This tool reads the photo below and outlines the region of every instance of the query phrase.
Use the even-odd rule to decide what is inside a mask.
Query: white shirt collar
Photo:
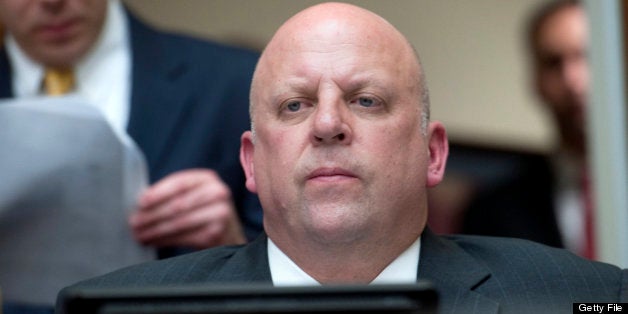
[[[7,34],[6,39],[6,47],[9,59],[13,69],[12,82],[12,86],[15,97],[28,97],[37,96],[40,92],[40,88],[43,75],[43,66],[42,66],[31,59],[18,47],[17,43],[12,35]]]
[[[581,160],[563,149],[552,155],[552,164],[555,174],[554,209],[558,225],[563,243],[566,248],[573,252],[578,253],[582,252],[585,244],[585,234],[583,231],[585,227],[585,205],[583,201],[581,172],[583,168]]]
[[[273,285],[278,286],[320,285],[320,283],[306,273],[278,248],[270,238],[268,238],[268,253],[269,263]],[[417,281],[418,268],[420,255],[420,236],[416,241],[401,254],[378,275],[370,284],[400,283],[412,283]]]

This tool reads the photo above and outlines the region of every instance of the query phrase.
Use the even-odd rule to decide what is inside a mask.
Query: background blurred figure
[[[138,244],[160,248],[160,256],[173,255],[180,251],[172,248],[201,248],[226,244],[241,244],[255,237],[261,230],[261,211],[257,197],[245,190],[244,175],[239,164],[239,136],[248,126],[248,89],[258,53],[156,31],[142,23],[115,0],[6,0],[0,2],[0,16],[5,32],[0,51],[0,98],[32,97],[43,94],[45,73],[63,73],[72,94],[79,95],[100,109],[115,131],[134,140],[146,156],[152,186],[140,197],[137,211],[128,221]],[[5,302],[4,313],[27,313],[31,305],[41,305],[44,311],[51,311],[58,288],[36,294],[34,289],[43,285],[43,278],[24,278],[19,291],[31,289],[32,293],[16,295],[15,288],[2,281],[3,274],[14,274],[18,270],[0,269],[0,284]],[[33,252],[31,261],[23,261],[23,265],[40,265],[54,273],[66,265],[55,263],[55,247],[22,247]],[[29,225],[17,226],[10,221],[0,221],[0,226],[28,230]],[[53,278],[51,285],[61,287],[70,283],[61,278]],[[92,269],[93,276],[102,269]],[[100,244],[94,243],[94,250],[98,250]],[[83,263],[89,268],[90,260]],[[3,253],[2,258],[11,259]]]
[[[584,10],[577,1],[553,1],[536,10],[529,23],[527,37],[533,71],[533,82],[536,92],[554,120],[559,140],[556,153],[546,160],[536,158],[527,162],[520,171],[506,183],[481,194],[468,210],[464,223],[464,232],[480,234],[521,237],[552,245],[565,247],[587,258],[595,258],[593,231],[592,198],[588,183],[585,108],[589,90],[589,75],[587,61],[587,22]]]

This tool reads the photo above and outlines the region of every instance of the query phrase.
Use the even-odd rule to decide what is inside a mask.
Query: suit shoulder
[[[193,64],[198,70],[208,72],[212,70],[222,75],[232,73],[243,73],[247,75],[251,74],[259,57],[259,52],[247,48],[230,45],[191,35],[157,29],[143,22],[133,15],[129,13],[131,43],[134,52],[141,51],[150,55],[152,59],[178,60]]]
[[[241,246],[230,246],[228,247],[219,247],[195,252],[161,260],[152,261],[126,267],[101,276],[86,280],[76,284],[80,286],[108,287],[125,286],[175,285],[178,284],[211,281],[231,259]]]
[[[172,41],[174,45],[190,48],[189,52],[201,52],[227,55],[236,58],[256,60],[259,56],[259,52],[246,48],[232,45],[207,39],[195,37],[189,35],[169,33],[164,34]]]
[[[254,67],[259,57],[260,53],[251,49],[224,43],[205,38],[201,38],[186,34],[157,31],[158,36],[161,40],[164,49],[175,51],[180,54],[193,61],[198,60],[212,61],[223,66],[232,65],[240,65],[248,67]]]
[[[483,264],[495,275],[502,278],[514,276],[524,278],[528,281],[547,282],[552,279],[575,285],[580,285],[594,289],[594,287],[621,287],[627,270],[622,270],[617,266],[601,262],[588,260],[578,256],[564,249],[556,248],[527,240],[510,238],[463,235],[454,235],[445,237],[454,242],[465,251]]]
[[[614,271],[620,271],[617,266],[585,259],[574,254],[565,249],[557,248],[524,239],[500,237],[465,235],[452,235],[444,237],[455,243],[471,255],[487,261],[506,259],[512,260],[513,263],[521,263],[525,265],[532,261],[538,261],[543,264],[560,263],[567,263],[579,265],[590,265],[602,269],[608,269]]]

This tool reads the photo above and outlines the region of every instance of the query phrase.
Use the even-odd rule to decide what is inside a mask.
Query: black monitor
[[[346,314],[351,313],[374,314],[437,313],[438,295],[434,288],[427,282],[419,282],[415,284],[376,285],[335,285],[292,287],[275,287],[268,285],[198,285],[112,289],[104,288],[77,288],[64,290],[60,297],[62,313],[67,314],[182,314],[186,313],[203,314],[268,314],[273,313],[318,314]]]

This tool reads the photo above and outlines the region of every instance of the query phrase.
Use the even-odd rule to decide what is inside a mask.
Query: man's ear
[[[428,143],[429,162],[427,172],[427,178],[426,183],[427,187],[434,187],[440,183],[444,177],[448,152],[448,141],[446,131],[443,125],[439,122],[431,122],[429,126],[427,139]]]
[[[241,137],[240,160],[242,166],[246,177],[246,186],[249,191],[253,193],[257,193],[257,190],[254,175],[254,152],[253,135],[251,131],[245,131]]]

